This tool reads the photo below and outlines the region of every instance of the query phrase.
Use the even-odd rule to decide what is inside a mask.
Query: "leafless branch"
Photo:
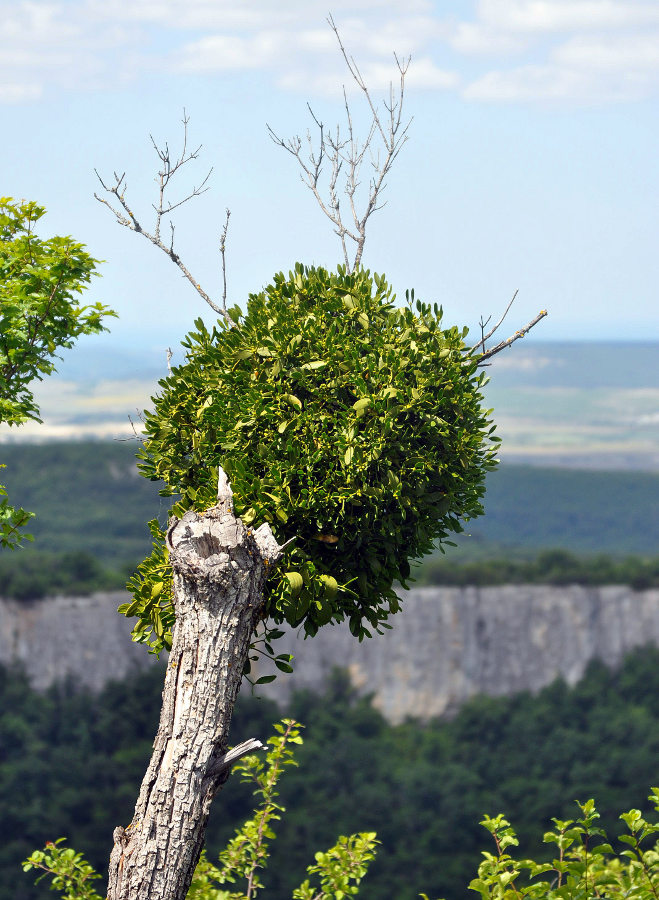
[[[491,319],[491,315],[484,321],[482,315],[479,321],[479,325],[481,332],[481,340],[471,349],[474,350],[479,346],[482,346],[484,350],[484,346],[486,338],[485,333],[485,328]]]
[[[168,245],[161,239],[161,226],[163,217],[167,216],[194,197],[198,197],[208,190],[207,184],[212,172],[212,167],[198,186],[194,186],[186,196],[175,202],[166,199],[166,192],[174,176],[188,163],[197,159],[202,145],[193,150],[188,150],[188,127],[189,119],[184,109],[182,122],[183,126],[183,144],[179,156],[172,157],[168,143],[160,147],[151,135],[151,141],[160,161],[160,167],[156,179],[158,186],[158,202],[153,204],[156,218],[153,233],[147,232],[129,206],[126,197],[127,186],[125,173],[119,175],[115,170],[113,183],[106,183],[95,168],[94,171],[104,191],[116,199],[115,206],[105,198],[94,192],[95,198],[113,213],[118,223],[144,236],[160,249],[176,264],[198,293],[214,311],[223,316],[227,321],[231,321],[226,308],[226,264],[224,251],[229,215],[228,209],[220,245],[222,256],[223,280],[224,289],[221,305],[214,302],[189,271],[174,248],[175,227],[170,219],[170,240]]]
[[[481,346],[484,353],[485,349],[485,343],[498,329],[504,321],[518,294],[518,290],[515,290],[513,296],[500,319],[494,327],[485,335],[484,330],[491,318],[491,315],[483,323],[482,316],[479,324],[481,328],[481,339],[472,349],[473,352],[477,351],[478,347]]]
[[[353,57],[348,55],[331,14],[327,21],[337,39],[341,53],[352,78],[364,95],[371,114],[371,121],[367,137],[362,141],[356,137],[350,108],[344,87],[344,101],[346,120],[346,137],[342,136],[339,125],[335,131],[328,131],[308,104],[309,112],[318,131],[317,144],[313,141],[311,133],[307,132],[308,155],[303,154],[303,140],[298,136],[284,140],[268,125],[268,131],[274,143],[286,150],[296,159],[301,169],[301,179],[312,192],[323,213],[330,219],[341,242],[346,267],[349,272],[360,265],[365,244],[367,223],[370,216],[382,206],[381,196],[386,187],[386,177],[408,137],[407,133],[412,120],[404,122],[402,118],[406,75],[411,58],[401,60],[394,54],[399,76],[399,86],[397,92],[391,84],[389,100],[384,102],[385,117],[374,102],[367,85]],[[368,154],[373,172],[368,182],[368,197],[362,212],[358,210],[358,192],[362,165]],[[338,184],[343,172],[342,193],[348,198],[349,218],[344,218]],[[328,169],[325,195],[321,191],[320,182],[325,163]],[[348,249],[348,239],[356,245],[355,257],[351,265]],[[378,138],[383,158],[373,151],[373,143]]]
[[[138,431],[132,417],[128,414],[128,418],[133,434],[133,436],[129,438],[117,438],[116,441],[123,442],[131,440],[137,440],[144,444],[144,434]],[[144,425],[144,415],[140,410],[136,410],[137,417]]]
[[[230,216],[230,211],[227,207],[225,222],[221,235],[219,248],[221,256],[222,264],[223,290],[222,296],[223,308],[226,311],[227,291],[226,266],[226,240]]]
[[[483,352],[479,359],[479,364],[498,353],[507,347],[511,346],[515,341],[523,337],[540,321],[548,314],[546,310],[541,310],[535,318],[509,338],[487,351]],[[475,346],[479,346],[480,343]]]

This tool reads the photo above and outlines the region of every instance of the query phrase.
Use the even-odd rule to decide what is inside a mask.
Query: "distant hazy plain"
[[[485,394],[503,440],[501,455],[503,461],[581,468],[659,470],[659,343],[549,343],[519,342],[493,359]],[[159,379],[167,375],[166,352],[92,350],[81,345],[64,360],[58,374],[44,381],[35,392],[41,405],[43,424],[29,423],[19,428],[0,427],[0,442],[46,441],[75,438],[122,439],[140,428],[140,412],[149,407]]]

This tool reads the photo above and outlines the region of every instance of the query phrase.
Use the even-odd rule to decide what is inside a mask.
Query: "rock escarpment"
[[[580,586],[513,585],[492,587],[448,587],[411,590],[404,595],[403,611],[392,620],[393,629],[360,644],[343,627],[323,628],[313,640],[302,641],[289,633],[278,642],[278,652],[291,651],[296,657],[295,674],[259,688],[263,693],[285,703],[292,689],[320,689],[333,665],[346,668],[356,689],[373,697],[373,703],[391,722],[400,722],[407,716],[423,718],[451,715],[467,700],[477,694],[508,695],[523,691],[537,691],[560,676],[572,685],[578,681],[593,658],[615,667],[630,650],[648,644],[659,645],[659,589],[636,592],[625,586],[584,587]]]
[[[84,686],[98,692],[109,680],[120,680],[154,662],[145,647],[132,643],[130,638],[131,622],[116,612],[120,603],[126,602],[126,592],[114,591],[79,597],[58,596],[30,601],[0,599],[0,663],[7,666],[17,665],[25,671],[35,689],[44,690],[54,683],[69,679],[73,685]]]
[[[276,644],[277,652],[292,652],[295,657],[295,673],[257,689],[284,706],[294,689],[321,690],[333,666],[345,668],[358,692],[373,695],[373,703],[393,723],[410,716],[424,718],[450,715],[474,694],[505,695],[527,690],[536,691],[559,676],[574,684],[593,658],[614,667],[632,649],[648,644],[659,645],[659,589],[636,592],[625,586],[584,587],[574,586],[515,585],[495,587],[452,587],[417,589],[405,593],[402,612],[392,620],[393,630],[359,644],[344,626],[326,627],[311,641],[289,632]],[[0,663],[22,663],[35,687],[40,689],[67,676],[96,690],[111,678],[121,678],[153,662],[145,648],[129,642],[130,623],[114,611],[126,596],[119,591],[80,598],[59,597],[32,602],[0,601]],[[271,671],[263,664],[257,674]]]

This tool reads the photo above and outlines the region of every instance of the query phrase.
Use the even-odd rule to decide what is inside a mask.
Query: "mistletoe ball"
[[[233,326],[221,322],[210,332],[199,319],[185,341],[186,361],[160,382],[160,392],[145,420],[146,438],[139,466],[148,477],[165,482],[164,494],[179,495],[175,514],[191,508],[201,511],[214,505],[218,465],[223,467],[231,482],[236,512],[248,526],[269,522],[280,544],[290,540],[284,560],[271,576],[264,599],[263,618],[300,625],[311,635],[326,623],[348,619],[352,632],[360,638],[383,625],[401,605],[394,587],[410,578],[410,563],[462,530],[464,521],[480,514],[486,472],[495,466],[496,441],[481,392],[484,374],[465,342],[467,330],[442,326],[442,309],[413,300],[400,307],[385,279],[366,270],[331,272],[298,264],[288,277],[280,273],[261,293],[250,295],[245,314],[232,309]]]

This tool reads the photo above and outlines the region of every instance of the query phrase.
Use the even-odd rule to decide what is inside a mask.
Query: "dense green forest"
[[[417,586],[444,585],[476,585],[523,584],[534,583],[559,585],[570,584],[600,585],[607,584],[627,584],[638,590],[659,586],[659,557],[643,558],[633,556],[620,559],[607,554],[579,556],[562,549],[542,551],[530,559],[518,559],[514,556],[488,559],[484,558],[469,562],[456,562],[454,558],[435,558],[427,561],[420,567],[417,577]]]
[[[656,537],[659,532],[659,473],[589,471],[566,469],[542,469],[529,466],[502,465],[488,477],[484,516],[470,523],[466,531],[472,533],[474,542],[482,541],[526,548],[555,547],[567,548],[576,553],[656,554]]]
[[[413,586],[527,584],[626,584],[637,590],[659,586],[659,558],[626,557],[619,559],[609,555],[577,556],[563,549],[542,551],[528,559],[519,559],[513,554],[496,558],[479,558],[461,563],[451,556],[430,559],[414,570]],[[94,556],[81,550],[59,554],[28,551],[0,554],[0,596],[22,600],[30,600],[58,594],[85,595],[98,591],[122,590],[135,566],[129,563],[115,568],[107,568]]]
[[[573,799],[596,798],[606,828],[618,835],[617,813],[634,805],[644,810],[650,786],[656,784],[659,753],[659,650],[649,649],[631,656],[616,673],[594,663],[576,688],[558,682],[534,696],[473,699],[452,721],[390,725],[366,701],[354,698],[346,678],[337,672],[324,697],[298,693],[289,712],[306,725],[305,743],[297,755],[300,767],[286,772],[280,798],[288,810],[273,849],[273,858],[267,874],[268,897],[285,900],[317,850],[332,844],[337,835],[359,830],[375,830],[383,844],[360,895],[366,900],[412,900],[420,891],[454,900],[467,896],[466,885],[475,872],[482,849],[491,849],[479,823],[484,813],[505,812],[523,838],[521,853],[547,854],[541,838],[551,816],[574,817]],[[97,697],[60,688],[36,695],[18,673],[0,673],[0,900],[27,900],[47,896],[45,885],[35,889],[30,876],[21,874],[19,863],[32,849],[65,834],[103,872],[110,848],[112,827],[130,820],[136,794],[150,751],[160,705],[161,673],[156,669],[125,683],[110,685]],[[208,834],[209,853],[215,853],[252,806],[248,787],[232,778],[214,807]],[[244,695],[239,702],[233,726],[234,740],[267,736],[279,713],[269,702]]]
[[[158,485],[138,476],[134,456],[138,446],[136,442],[87,442],[38,445],[7,444],[2,446],[3,480],[16,503],[38,514],[29,525],[41,550],[56,552],[87,551],[109,563],[137,560],[151,545],[145,523],[154,516],[164,520],[171,502],[158,496]],[[648,555],[656,553],[656,535],[659,531],[659,473],[590,471],[502,465],[488,476],[484,516],[469,523],[461,542],[460,555],[467,553],[469,544],[500,548],[521,547],[530,550],[559,546],[576,553],[605,552],[621,556],[631,554]]]
[[[458,546],[428,558],[415,572],[419,584],[500,583],[504,581],[539,581],[597,583],[616,580],[642,587],[657,583],[656,536],[659,531],[659,474],[631,472],[602,472],[510,466],[502,466],[488,477],[484,516],[467,524],[465,534],[458,538]],[[135,462],[136,442],[82,442],[39,445],[3,445],[2,458],[8,464],[2,475],[14,501],[37,514],[28,527],[36,539],[19,553],[0,552],[0,594],[22,598],[42,596],[49,591],[85,592],[122,587],[133,568],[151,549],[146,522],[156,516],[163,524],[171,502],[158,496],[158,485],[139,477]]]
[[[28,550],[0,553],[0,596],[22,600],[35,599],[58,594],[75,595],[87,595],[96,591],[123,589],[134,568],[133,564],[109,568],[103,565],[97,557],[85,551],[72,551],[60,554]]]
[[[132,442],[79,442],[30,445],[7,444],[2,446],[3,482],[15,503],[36,514],[26,529],[34,536],[39,552],[65,553],[84,551],[96,557],[109,567],[137,561],[150,552],[151,544],[146,522],[155,517],[165,517],[171,503],[158,497],[158,486],[139,476],[136,466],[135,455],[139,444]]]

